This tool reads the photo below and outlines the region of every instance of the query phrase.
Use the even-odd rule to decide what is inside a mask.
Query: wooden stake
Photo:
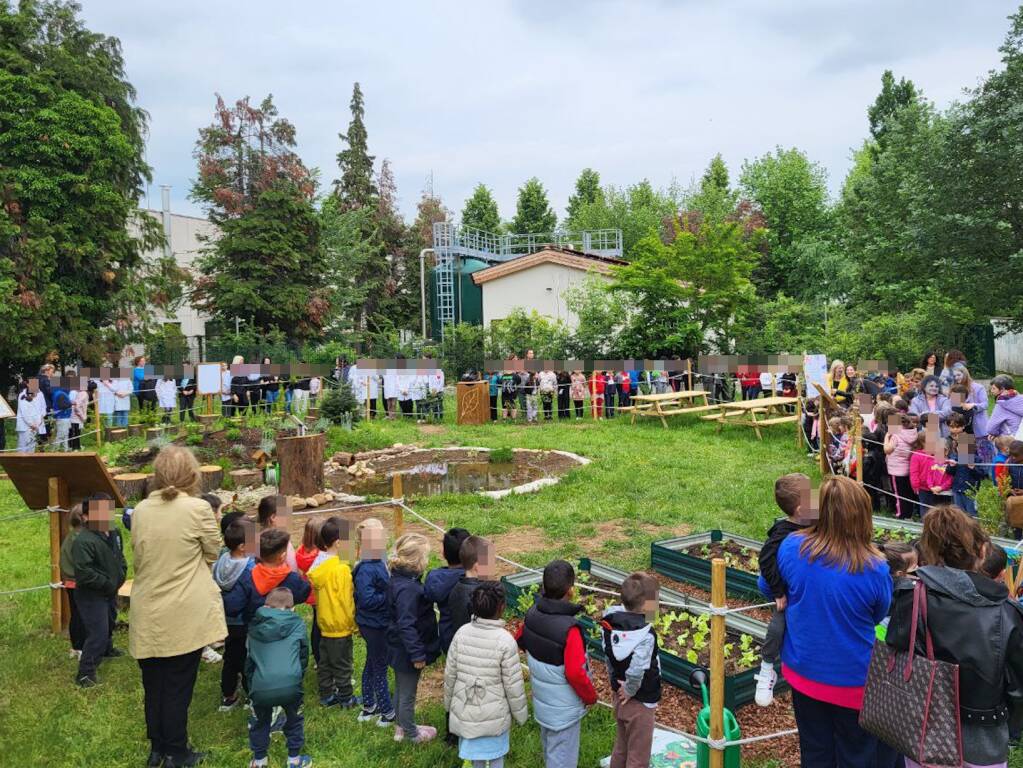
[[[50,540],[50,583],[56,584],[61,582],[59,564],[61,541],[61,517],[64,513],[59,509],[68,509],[70,505],[70,497],[66,480],[59,477],[51,477],[48,481],[48,506],[58,509],[53,509],[49,512]],[[62,590],[56,589],[51,589],[51,631],[55,634],[60,634],[64,625]]]
[[[803,428],[802,424],[803,420],[802,405],[801,399],[798,399],[798,380],[797,383],[797,395],[796,412],[797,416],[796,427],[796,446],[800,451],[802,448],[803,436],[802,432]]]
[[[693,378],[692,358],[688,358],[687,361],[687,389],[692,390],[696,389]]]
[[[93,396],[95,418],[96,440],[97,448],[102,448],[102,435],[101,418],[99,408],[99,399],[98,388],[94,393],[94,398]]]
[[[725,615],[711,615],[710,664],[710,728],[709,739],[720,740],[724,738],[724,665]],[[724,558],[715,558],[712,563],[711,606],[718,608],[726,607],[725,594],[726,578]],[[724,750],[710,748],[710,768],[724,768]]]
[[[365,414],[365,418],[368,422],[370,419],[371,412],[370,405],[370,378],[368,375],[366,378],[366,395]]]
[[[403,534],[404,520],[404,508],[398,504],[394,504],[394,511],[393,522],[395,530],[395,538],[399,537]],[[392,499],[399,500],[403,498],[403,484],[402,475],[397,472],[392,475]]]
[[[854,447],[856,462],[856,479],[861,488],[864,484],[863,459],[863,444],[862,440],[863,424],[863,420],[861,416],[857,416],[854,425]]]
[[[818,426],[819,458],[820,470],[822,478],[827,478],[830,474],[829,464],[826,451],[830,440],[827,421],[827,415],[823,399],[822,397],[818,407]]]
[[[594,371],[591,377],[590,385],[591,393],[591,414],[595,421],[598,417],[597,412],[596,389],[596,371]]]

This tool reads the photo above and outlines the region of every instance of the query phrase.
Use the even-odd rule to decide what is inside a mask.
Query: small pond
[[[401,475],[403,496],[420,498],[440,494],[483,494],[498,498],[509,493],[529,492],[557,482],[559,477],[574,468],[587,463],[587,459],[567,452],[514,449],[509,461],[490,461],[488,449],[454,447],[434,449],[398,446],[394,448],[355,454],[352,466],[343,467],[333,460],[327,462],[326,480],[334,490],[354,496],[391,498],[392,490],[392,477]]]
[[[525,467],[514,463],[468,462],[433,462],[419,464],[410,468],[397,469],[350,481],[346,489],[348,493],[365,496],[379,496],[390,497],[392,489],[392,476],[399,473],[402,477],[403,491],[406,496],[419,497],[449,493],[471,493],[506,489],[546,476],[541,468]]]

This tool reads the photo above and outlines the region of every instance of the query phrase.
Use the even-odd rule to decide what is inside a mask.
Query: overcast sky
[[[850,165],[850,153],[866,135],[866,108],[875,98],[884,68],[911,79],[939,106],[947,105],[998,63],[998,51],[1016,3],[1003,1],[889,0],[507,0],[375,2],[176,0],[80,0],[90,28],[122,39],[128,74],[151,118],[148,160],[154,171],[149,204],[159,207],[159,184],[171,184],[174,211],[199,214],[186,195],[196,169],[192,152],[198,129],[212,120],[215,91],[231,101],[248,94],[256,101],[271,92],[279,109],[297,127],[298,151],[308,166],[319,167],[324,187],[336,176],[337,133],[347,127],[352,82],[362,84],[371,154],[392,161],[404,213],[410,215],[431,173],[435,191],[456,215],[478,181],[492,187],[504,220],[512,217],[517,188],[533,174],[544,182],[560,220],[578,172],[587,165],[600,171],[602,182],[623,185],[647,178],[656,186],[690,182],[719,151],[736,179],[742,161],[780,146],[796,146],[826,167],[835,192]]]

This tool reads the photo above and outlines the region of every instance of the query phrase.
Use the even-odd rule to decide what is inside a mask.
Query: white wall
[[[172,253],[178,266],[191,271],[193,263],[207,244],[200,240],[201,236],[215,238],[218,234],[218,228],[206,219],[171,213],[170,244]],[[173,315],[156,312],[156,323],[179,323],[181,331],[188,340],[193,361],[198,361],[199,339],[205,337],[205,325],[207,318],[192,306],[186,298]],[[162,211],[150,209],[142,212],[151,216],[159,223],[163,223]],[[144,252],[144,258],[155,259],[162,257],[162,249]],[[142,349],[132,349],[131,354],[141,354]]]
[[[1023,375],[1023,333],[1009,333],[999,336],[999,331],[1005,326],[1000,320],[991,320],[996,335],[994,340],[995,352],[995,363],[997,371],[1019,375]]]
[[[505,319],[515,308],[521,308],[528,312],[534,311],[552,320],[560,320],[571,328],[575,328],[578,321],[576,315],[567,308],[564,295],[567,288],[584,283],[590,273],[553,263],[544,263],[486,282],[482,284],[483,314],[484,325],[488,325],[494,320]],[[603,279],[610,281],[609,277],[603,275]]]

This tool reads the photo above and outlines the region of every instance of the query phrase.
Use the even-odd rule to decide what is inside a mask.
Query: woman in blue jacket
[[[874,544],[870,496],[853,479],[837,476],[823,482],[820,493],[819,518],[811,527],[791,533],[780,545],[777,560],[779,571],[788,588],[786,615],[787,626],[782,648],[782,672],[792,688],[793,704],[799,734],[803,768],[871,768],[896,764],[897,757],[892,750],[857,725],[876,626],[887,615],[892,595],[892,583],[886,561]]]

